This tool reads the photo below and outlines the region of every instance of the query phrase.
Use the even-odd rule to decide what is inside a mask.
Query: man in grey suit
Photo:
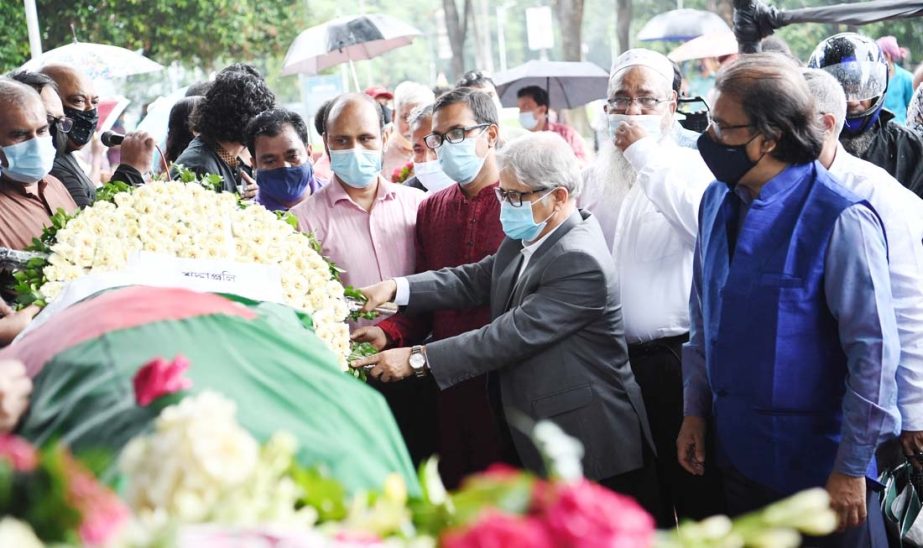
[[[364,289],[370,309],[392,299],[409,313],[490,305],[492,322],[483,328],[419,347],[395,349],[355,361],[352,367],[366,367],[372,376],[386,382],[431,374],[441,390],[485,372],[497,417],[514,451],[509,452],[525,467],[541,474],[543,461],[526,434],[505,425],[516,422],[517,411],[535,420],[551,419],[584,445],[584,475],[620,492],[629,494],[650,510],[656,509],[657,490],[651,437],[640,391],[629,367],[613,260],[596,218],[576,209],[575,200],[581,185],[580,168],[570,147],[558,134],[543,132],[523,136],[507,144],[498,155],[501,169],[497,194],[501,204],[501,223],[507,236],[495,254],[475,263],[386,281]]]

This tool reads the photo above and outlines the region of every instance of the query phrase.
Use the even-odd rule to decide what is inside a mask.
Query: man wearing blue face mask
[[[383,122],[381,112],[374,100],[363,94],[346,94],[336,99],[327,110],[324,138],[334,177],[326,186],[291,211],[298,219],[301,230],[315,233],[322,246],[324,254],[345,270],[342,277],[345,284],[357,286],[369,285],[384,279],[412,272],[414,267],[414,230],[417,208],[426,196],[419,190],[388,182],[380,175],[384,142],[382,134]]]
[[[598,217],[615,261],[631,366],[643,393],[657,449],[662,509],[655,515],[661,528],[675,525],[675,517],[700,519],[723,512],[722,495],[711,468],[706,478],[695,477],[683,470],[675,458],[675,442],[683,417],[681,346],[688,338],[689,326],[688,305],[699,202],[713,176],[696,150],[678,146],[672,135],[676,102],[673,65],[665,56],[650,50],[632,49],[619,56],[612,65],[606,107],[611,141],[602,143],[596,163],[583,174],[587,193],[579,202]]]
[[[272,109],[257,116],[248,125],[245,131],[245,140],[256,169],[256,181],[259,188],[255,202],[272,211],[287,211],[306,200],[322,186],[315,180],[310,159],[310,145],[306,145],[307,137],[307,128],[301,116],[294,112],[284,109]]]
[[[436,166],[428,166],[427,171],[437,170],[455,182],[431,194],[421,205],[417,215],[416,236],[416,273],[477,262],[496,252],[504,237],[499,218],[500,205],[493,194],[499,179],[496,154],[500,132],[497,109],[490,95],[478,89],[457,88],[437,98],[431,109],[431,118],[424,127],[414,125],[415,148],[418,136],[427,151],[425,159],[435,158]],[[490,410],[484,376],[471,378],[439,393],[432,411],[418,401],[413,412],[438,416],[438,439],[425,457],[436,451],[440,456],[440,474],[448,487],[456,488],[465,476],[485,469],[502,458],[499,433]],[[373,343],[380,351],[387,346],[403,347],[421,344],[425,339],[442,340],[483,327],[491,320],[489,307],[481,306],[460,310],[441,310],[428,314],[398,314],[374,326],[355,330],[353,338]]]
[[[46,110],[38,93],[26,85],[4,78],[0,78],[0,246],[22,250],[43,233],[43,229],[50,224],[50,217],[60,209],[70,213],[77,209],[77,205],[61,182],[49,175],[55,158],[55,148],[50,133]]]
[[[552,122],[549,118],[550,103],[548,93],[545,89],[537,86],[527,86],[517,91],[517,103],[520,113],[519,118],[521,127],[532,132],[549,131],[559,134],[571,147],[577,158],[581,161],[585,159],[585,148],[582,137],[571,127],[561,123]]]
[[[880,218],[871,205],[834,180],[818,160],[823,149],[824,129],[811,92],[798,67],[777,54],[750,54],[724,67],[716,79],[716,98],[708,131],[699,138],[699,151],[716,176],[702,199],[690,308],[691,336],[683,351],[685,416],[677,443],[678,459],[688,471],[697,475],[709,461],[720,467],[730,515],[740,515],[808,488],[825,487],[841,531],[809,546],[887,547],[876,479],[875,448],[897,435],[899,420],[895,377],[901,352],[888,265],[888,246]],[[715,451],[707,451],[705,443],[709,436],[717,443]],[[713,421],[713,430],[706,434],[706,421]]]
[[[390,350],[353,362],[353,368],[370,366],[370,376],[391,383],[412,376],[434,379],[441,390],[486,373],[491,405],[510,449],[508,456],[534,472],[543,472],[543,461],[526,433],[517,429],[516,414],[524,414],[533,420],[550,419],[584,445],[583,471],[587,478],[634,497],[651,512],[658,505],[652,442],[641,395],[628,364],[612,259],[595,217],[576,208],[575,196],[580,192],[581,183],[575,156],[566,142],[556,134],[546,132],[520,137],[506,144],[500,154],[500,186],[494,191],[501,205],[500,218],[506,237],[495,254],[473,264],[426,272],[363,289],[372,304],[391,300],[406,305],[408,313],[489,305],[491,322],[479,329],[420,346]]]

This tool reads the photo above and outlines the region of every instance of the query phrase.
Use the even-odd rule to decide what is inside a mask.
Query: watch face
[[[419,369],[425,366],[425,357],[421,354],[417,353],[415,354],[411,354],[409,361],[410,365],[413,369]]]

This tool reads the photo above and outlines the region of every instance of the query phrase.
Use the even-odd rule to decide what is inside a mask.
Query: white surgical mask
[[[521,125],[524,129],[531,130],[535,128],[538,124],[538,121],[535,116],[533,112],[529,111],[525,112],[520,112],[519,116],[519,120]]]
[[[663,115],[629,115],[612,113],[608,115],[608,127],[610,138],[614,138],[618,127],[622,121],[630,121],[638,124],[644,129],[648,136],[653,137],[656,141],[662,137],[663,131],[662,127],[663,121]]]
[[[414,163],[414,174],[421,183],[429,192],[435,193],[456,183],[442,170],[438,159],[420,163]]]

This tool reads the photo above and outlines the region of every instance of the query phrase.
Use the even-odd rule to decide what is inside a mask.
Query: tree
[[[464,46],[469,22],[471,18],[472,4],[472,0],[464,0],[462,15],[460,19],[455,0],[443,0],[443,5],[447,32],[452,52],[452,63],[451,68],[453,75],[453,79],[458,79],[465,73],[465,55]]]
[[[107,43],[131,49],[141,49],[148,56],[161,63],[180,61],[210,69],[220,62],[230,60],[247,60],[281,52],[303,26],[304,17],[301,5],[278,0],[48,0],[39,4],[38,13],[44,49],[48,50],[71,42],[75,37],[81,41]],[[25,19],[21,2],[7,2],[2,9],[5,16],[13,6],[11,23],[3,27],[15,32],[4,32],[0,42],[0,51],[5,69],[16,66],[27,60],[25,55],[17,57],[15,47],[25,41]],[[22,29],[21,37],[16,30]]]
[[[582,61],[582,27],[584,8],[584,0],[556,0],[554,3],[555,13],[561,30],[563,56],[565,61]]]
[[[630,49],[630,32],[632,20],[632,0],[616,0],[616,7],[617,26],[616,31],[618,39],[619,51],[623,52]]]

